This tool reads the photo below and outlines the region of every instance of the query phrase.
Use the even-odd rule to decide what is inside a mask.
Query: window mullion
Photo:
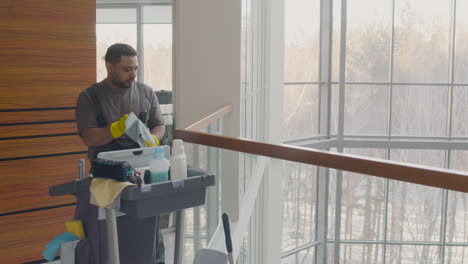
[[[144,49],[143,18],[143,5],[139,3],[138,3],[136,8],[137,10],[137,47],[138,55],[139,69],[137,73],[137,77],[139,81],[140,82],[144,82]]]

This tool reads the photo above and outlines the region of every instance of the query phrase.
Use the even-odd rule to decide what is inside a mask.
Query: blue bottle
[[[156,147],[154,154],[154,158],[151,161],[149,165],[150,175],[150,179],[151,183],[166,181],[168,180],[169,162],[168,160],[164,158],[164,148],[162,147]]]

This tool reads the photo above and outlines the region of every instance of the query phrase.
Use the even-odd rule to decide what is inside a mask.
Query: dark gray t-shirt
[[[81,92],[78,98],[76,108],[76,121],[78,130],[81,136],[82,131],[88,128],[95,128],[108,126],[112,123],[119,120],[123,115],[133,112],[138,118],[142,109],[146,114],[146,124],[149,129],[159,125],[165,125],[158,100],[153,90],[148,86],[142,83],[136,82],[131,88],[125,89],[112,88],[108,86],[102,81],[93,85],[85,91]],[[88,159],[94,159],[99,152],[140,147],[136,143],[124,134],[124,135],[108,144],[102,146],[92,147],[88,147]],[[99,110],[98,104],[100,104],[103,117],[108,123],[104,125],[98,124],[97,117]],[[93,94],[97,96],[97,101],[93,98]],[[89,92],[90,88],[95,92]]]

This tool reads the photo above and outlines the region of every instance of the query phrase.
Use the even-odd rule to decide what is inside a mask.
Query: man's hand
[[[153,134],[152,135],[154,142],[155,140],[156,146],[159,146],[160,144],[160,142],[157,136]]]
[[[146,140],[145,141],[146,146],[149,147],[159,146],[160,144],[160,142],[156,135],[153,134],[151,135],[153,139],[156,144],[157,145],[154,145],[150,142]]]
[[[114,138],[118,138],[123,135],[126,129],[126,120],[128,116],[128,114],[124,114],[120,119],[120,120],[115,122],[110,125],[109,129],[111,133],[111,134]]]

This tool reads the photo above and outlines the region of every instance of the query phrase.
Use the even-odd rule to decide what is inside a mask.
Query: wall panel
[[[78,159],[86,157],[86,147],[77,134],[74,120],[75,105],[78,93],[95,82],[96,76],[95,0],[1,0],[0,5],[0,85],[0,196],[0,263],[22,263],[43,260],[41,253],[46,243],[64,231],[64,221],[73,217],[74,197],[48,197],[48,190],[50,186],[76,179],[78,172]]]
[[[0,11],[0,25],[4,25],[0,31],[1,49],[0,54],[4,63],[1,67],[0,76],[2,83],[0,87],[1,98],[0,104],[3,109],[42,108],[74,106],[77,94],[84,88],[89,86],[95,79],[95,1],[63,0],[44,0],[40,1],[26,0],[20,1],[2,0]]]
[[[77,155],[67,155],[61,156],[0,162],[0,171],[2,171],[2,192],[0,192],[0,215],[17,211],[33,209],[70,203],[74,203],[76,199],[72,196],[50,197],[47,190],[51,186],[74,180],[78,178],[78,163],[79,159],[86,158],[86,154],[79,154]],[[90,167],[88,160],[86,164],[87,172]]]
[[[31,262],[42,258],[41,254],[44,249],[46,244],[56,236],[66,231],[64,221],[72,219],[74,212],[74,206],[68,206],[66,207],[25,213],[0,217],[0,263],[9,264]]]
[[[75,122],[59,122],[55,123],[31,124],[22,125],[8,126],[3,126],[0,131],[0,141],[5,139],[22,137],[46,135],[57,134],[72,134],[77,135],[77,132]]]
[[[50,121],[74,121],[75,117],[75,111],[73,106],[73,109],[59,110],[46,110],[14,111],[0,111],[0,123],[3,131],[3,126],[7,126],[14,124],[27,124],[40,122],[45,123],[50,123]]]
[[[87,149],[77,134],[71,136],[59,136],[35,138],[31,138],[8,140],[0,141],[0,161],[5,160],[10,160],[14,158],[18,158],[35,156],[39,156],[57,154],[75,152],[82,152]]]

